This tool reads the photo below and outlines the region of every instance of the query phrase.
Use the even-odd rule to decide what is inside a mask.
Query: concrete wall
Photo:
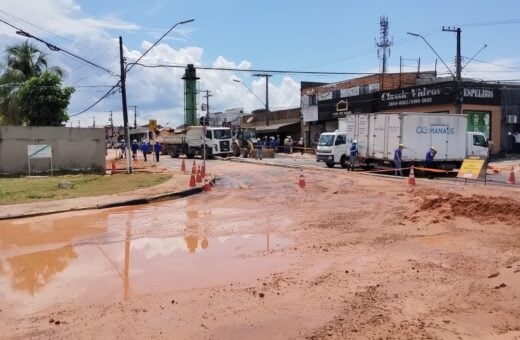
[[[52,144],[53,164],[54,171],[80,171],[105,172],[105,133],[103,128],[78,128],[56,127],[31,127],[9,126],[0,126],[0,174],[16,174],[28,172],[28,155],[27,146],[31,144]],[[50,170],[50,159],[31,159],[31,172],[46,172]]]

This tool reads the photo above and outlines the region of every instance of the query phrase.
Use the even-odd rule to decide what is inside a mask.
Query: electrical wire
[[[304,71],[282,70],[249,69],[231,68],[212,67],[196,66],[193,68],[202,70],[223,71],[241,72],[256,73],[265,73],[288,74],[300,74],[335,75],[374,75],[374,72],[337,72],[315,71]],[[148,68],[185,68],[186,66],[177,65],[173,64],[160,64],[150,65],[139,63],[133,63],[131,64]]]

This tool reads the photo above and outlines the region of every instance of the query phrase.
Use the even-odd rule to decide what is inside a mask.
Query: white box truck
[[[161,134],[156,138],[163,146],[163,150],[173,158],[179,157],[181,155],[185,155],[189,158],[193,158],[197,155],[203,156],[204,148],[204,140],[206,144],[206,157],[211,157],[217,155],[222,157],[226,157],[232,154],[232,139],[230,127],[206,127],[206,132],[204,136],[204,126],[188,126],[185,130],[177,131],[173,131]]]
[[[339,164],[344,168],[348,167],[349,151],[353,139],[358,141],[358,152],[357,163],[367,168],[375,166],[394,166],[393,162],[394,150],[401,144],[405,144],[402,153],[402,167],[407,167],[411,165],[420,166],[424,165],[426,152],[433,146],[437,151],[434,161],[433,167],[450,170],[459,168],[467,155],[488,156],[488,145],[484,134],[480,132],[467,132],[467,115],[461,114],[433,113],[408,113],[376,113],[354,114],[338,119],[338,131],[321,133],[316,152],[317,161],[323,161],[329,167]]]

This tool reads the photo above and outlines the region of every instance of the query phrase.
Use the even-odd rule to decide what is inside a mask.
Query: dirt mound
[[[451,219],[457,217],[466,217],[483,223],[500,222],[515,225],[520,225],[520,202],[511,198],[503,197],[493,197],[478,195],[464,196],[453,192],[431,191],[417,191],[414,195],[422,199],[417,210],[412,215],[409,219],[414,220],[425,212],[434,217],[432,221],[438,221],[439,218],[446,219]]]

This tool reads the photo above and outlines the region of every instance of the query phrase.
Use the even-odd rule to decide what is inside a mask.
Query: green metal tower
[[[185,125],[198,125],[196,118],[197,109],[196,96],[197,92],[196,87],[196,81],[199,79],[196,75],[196,70],[193,64],[188,64],[185,70],[185,74],[182,78],[185,82],[184,90],[185,92],[185,103],[184,107],[185,111],[185,119],[184,121]]]

